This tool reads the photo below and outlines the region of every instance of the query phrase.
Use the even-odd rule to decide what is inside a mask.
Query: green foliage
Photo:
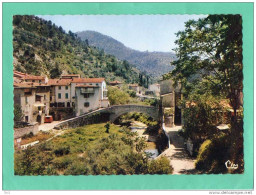
[[[145,99],[143,102],[147,105],[154,106],[158,106],[159,104],[159,100],[155,98],[153,99]]]
[[[141,139],[135,139],[136,134],[125,128],[122,129],[118,126],[110,124],[110,129],[109,133],[106,133],[105,128],[105,123],[100,124],[88,125],[83,127],[79,127],[75,129],[67,130],[65,134],[56,137],[45,143],[37,145],[24,151],[20,150],[15,152],[15,175],[81,175],[92,175],[135,174],[168,174],[172,173],[172,169],[169,160],[149,160],[142,150],[144,149],[145,141]],[[138,152],[134,151],[138,148]]]
[[[23,120],[24,114],[23,114],[21,106],[17,104],[15,104],[14,107],[14,122],[18,122]]]
[[[201,142],[209,138],[214,135],[215,132],[216,134],[216,126],[221,123],[223,122],[222,119],[222,114],[224,110],[219,104],[219,99],[207,94],[203,95],[199,95],[195,94],[196,95],[190,95],[188,99],[183,102],[183,106],[184,130],[184,134],[185,138],[189,137],[196,141]]]
[[[46,75],[52,78],[57,78],[63,73],[76,74],[80,74],[85,77],[104,77],[108,81],[115,80],[117,79],[125,83],[136,83],[139,79],[139,71],[132,65],[125,61],[118,60],[115,56],[107,55],[105,54],[104,50],[100,50],[88,44],[88,41],[83,41],[74,33],[70,31],[67,34],[61,27],[58,27],[50,21],[47,21],[36,16],[22,15],[17,15],[13,17],[13,24],[14,28],[13,33],[13,45],[14,49],[13,56],[15,60],[14,66],[15,70],[36,75]]]
[[[240,15],[211,15],[206,18],[197,20],[198,21],[191,20],[185,23],[185,30],[177,33],[178,40],[175,42],[178,46],[175,50],[179,59],[173,63],[176,67],[170,74],[165,76],[166,78],[171,77],[177,82],[181,82],[186,96],[199,86],[204,86],[204,91],[207,90],[214,95],[223,96],[229,98],[230,103],[235,111],[239,108],[239,94],[242,90],[242,86],[243,76],[242,71],[243,67],[242,62],[242,19]]]
[[[128,93],[118,88],[114,87],[108,87],[108,98],[111,105],[115,105],[128,104],[130,100],[130,97]]]
[[[177,33],[178,38],[175,42],[177,46],[175,50],[178,60],[172,63],[176,68],[168,74],[164,75],[164,79],[172,78],[177,86],[179,81],[182,85],[182,90],[184,97],[183,106],[184,110],[183,114],[184,122],[184,135],[187,139],[189,137],[199,145],[204,141],[209,138],[200,148],[197,161],[197,168],[205,170],[214,173],[226,172],[224,164],[227,157],[241,163],[243,168],[243,145],[242,136],[243,128],[240,122],[242,123],[242,118],[237,116],[237,109],[241,109],[241,104],[239,100],[243,85],[242,42],[242,19],[241,15],[210,15],[206,18],[196,20],[191,20],[185,23],[185,30]],[[228,99],[230,104],[234,111],[234,116],[231,117],[225,122],[222,115],[224,110],[219,102],[224,99]],[[220,137],[216,137],[216,125],[223,122],[230,123],[231,129],[226,136]],[[231,144],[228,150],[226,143]]]
[[[68,146],[60,146],[54,150],[54,154],[57,156],[61,156],[66,155],[70,153],[70,147]]]
[[[201,146],[199,150],[199,153],[197,157],[195,165],[198,170],[202,170],[207,172],[208,173],[226,173],[227,169],[224,163],[230,159],[229,152],[230,141],[227,135],[221,135],[217,137],[216,137],[211,140],[206,140]]]
[[[106,129],[106,133],[109,133],[110,125],[109,121],[108,124],[107,122],[105,126],[104,126]]]
[[[77,33],[78,37],[81,37],[82,41],[88,39],[90,44],[100,48],[104,49],[106,53],[111,54],[115,56],[119,59],[128,60],[123,62],[125,70],[130,67],[128,65],[135,64],[141,72],[146,72],[151,75],[155,79],[162,74],[168,72],[174,68],[170,65],[170,61],[172,61],[176,58],[174,54],[170,52],[146,52],[148,51],[143,52],[137,51],[124,46],[123,44],[114,39],[110,37],[94,31],[85,31]],[[150,78],[149,84],[152,82],[152,78]],[[145,78],[145,85],[147,82]]]
[[[151,174],[160,174],[164,173],[169,174],[173,172],[173,168],[171,167],[170,166],[170,161],[165,157],[161,157],[160,159],[153,161],[151,161],[151,162],[148,169],[148,173]]]

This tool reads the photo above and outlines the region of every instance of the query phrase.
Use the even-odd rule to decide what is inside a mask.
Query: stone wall
[[[162,106],[165,107],[175,107],[175,92],[171,93],[169,93],[161,96]]]
[[[111,113],[110,117],[110,121],[113,122],[119,117],[124,114],[132,112],[137,112],[146,114],[151,117],[155,120],[159,120],[159,108],[157,107],[152,106],[136,105],[122,105],[118,106],[114,106],[110,107],[109,112]]]
[[[98,123],[105,122],[109,121],[109,113],[100,112],[95,111],[88,114],[86,114],[66,120],[60,123],[53,128],[56,129],[62,129],[75,128],[81,126]]]
[[[53,128],[58,129],[64,129],[73,128],[90,124],[98,123],[103,122],[109,122],[107,121],[113,122],[120,116],[126,113],[133,112],[137,112],[144,113],[151,117],[155,120],[159,120],[159,111],[157,107],[150,106],[134,105],[120,105],[118,106],[114,106],[103,109],[101,109],[85,114],[66,120],[60,123]]]
[[[16,139],[22,137],[22,136],[30,133],[31,131],[35,136],[39,131],[39,124],[37,123],[21,128],[14,128],[14,139]]]

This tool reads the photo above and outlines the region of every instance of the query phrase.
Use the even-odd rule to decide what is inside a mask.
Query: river
[[[156,158],[159,154],[157,147],[155,141],[156,143],[156,137],[148,134],[146,132],[147,125],[144,124],[144,123],[137,121],[133,121],[130,127],[131,131],[137,133],[139,137],[144,137],[147,141],[147,146],[144,152],[148,153],[152,156],[149,158],[153,159]]]

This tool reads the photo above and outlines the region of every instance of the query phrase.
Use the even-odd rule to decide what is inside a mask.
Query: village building
[[[85,113],[102,107],[106,107],[110,104],[107,98],[107,92],[106,83],[104,78],[80,78],[80,76],[74,75],[62,75],[60,79],[50,79],[48,83],[51,87],[51,110],[50,114],[53,116],[54,120],[60,120],[64,118],[69,118],[76,115],[77,117],[81,113]],[[76,92],[76,86],[84,86],[80,88],[90,88],[94,87],[95,89],[91,92],[86,95]],[[87,100],[90,106],[84,108],[84,102],[86,96]],[[79,111],[78,109],[83,103],[83,107]],[[87,89],[90,90],[92,89]]]
[[[109,82],[110,87],[111,86],[115,86],[120,87],[124,84],[121,82],[116,80],[114,81]]]
[[[173,86],[173,82],[170,78],[170,80],[164,80],[160,81],[160,98],[162,103],[162,107],[164,118],[165,125],[168,127],[172,127],[175,125],[180,125],[182,122],[181,109],[178,105],[178,103],[182,98],[181,90],[181,86],[180,84],[176,87]]]
[[[46,83],[48,82],[48,78],[44,76],[39,76],[31,75],[24,73],[16,71],[13,71],[13,76],[16,81],[25,82],[41,83]]]
[[[78,116],[84,113],[101,108],[104,108],[109,106],[109,102],[107,96],[107,88],[106,83],[104,78],[81,78],[79,79],[73,79],[71,82],[71,94],[73,98],[74,96],[75,102],[75,108],[76,116]]]
[[[51,115],[54,120],[61,120],[73,117],[90,111],[110,106],[107,96],[107,90],[106,83],[104,78],[82,78],[77,74],[63,75],[58,79],[48,79],[42,76],[36,76],[30,75],[16,71],[14,71],[14,103],[20,105],[24,114],[24,122],[33,123],[33,122],[44,123],[45,116]]]
[[[44,117],[48,115],[49,113],[50,88],[51,87],[46,84],[34,83],[29,82],[26,82],[22,83],[14,83],[14,104],[18,104],[21,108],[24,115],[24,122],[31,123],[38,122],[39,124],[44,123]]]
[[[160,84],[157,83],[149,85],[148,89],[145,94],[147,93],[152,94],[152,93],[157,96],[160,96]]]
[[[51,87],[50,96],[51,107],[70,107],[72,106],[71,95],[71,83],[72,79],[65,79],[59,78],[61,79],[49,79],[48,85],[52,86]]]
[[[79,74],[68,74],[66,75],[61,75],[61,78],[64,79],[68,79],[81,78]]]
[[[130,84],[129,87],[129,89],[134,91],[137,93],[135,94],[140,94],[141,92],[141,90],[138,84]]]

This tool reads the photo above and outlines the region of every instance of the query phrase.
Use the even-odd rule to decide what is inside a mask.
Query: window
[[[85,102],[84,105],[84,107],[89,107],[89,102]]]
[[[25,104],[29,103],[28,102],[28,98],[29,97],[25,96]]]
[[[68,90],[68,86],[65,86],[65,89]]]
[[[40,83],[43,81],[39,80],[39,84]]]
[[[35,80],[32,80],[32,82],[35,82]]]
[[[37,101],[41,102],[41,96],[37,95],[35,97],[35,101]]]
[[[89,84],[92,85],[92,83]]]
[[[61,99],[61,93],[58,93],[58,99]]]
[[[96,87],[97,86],[100,84],[96,83]]]
[[[59,86],[58,89],[61,90],[61,86]]]
[[[65,98],[68,99],[68,93],[65,93]]]
[[[46,95],[44,95],[44,100],[46,100]]]
[[[31,90],[30,92],[26,92],[23,94],[28,95],[32,95],[32,94]]]
[[[25,116],[25,122],[28,122],[29,120],[29,116]]]
[[[84,94],[84,98],[89,98],[89,94]]]

